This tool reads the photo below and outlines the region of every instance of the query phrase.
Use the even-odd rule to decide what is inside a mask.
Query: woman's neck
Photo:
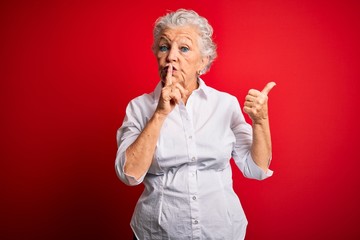
[[[196,90],[199,86],[198,80],[194,81],[190,82],[192,83],[187,84],[185,83],[183,87],[187,90],[188,90],[188,92],[182,99],[185,105],[186,105],[186,103],[188,99],[194,90]]]

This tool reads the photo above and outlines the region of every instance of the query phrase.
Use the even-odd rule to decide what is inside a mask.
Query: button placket
[[[197,169],[197,165],[196,163],[197,159],[196,144],[196,140],[193,127],[192,119],[189,115],[187,111],[188,107],[180,106],[180,112],[182,120],[186,138],[187,150],[189,164],[188,167],[188,179],[190,207],[190,214],[192,221],[193,239],[199,239],[201,232],[199,223],[200,213],[198,200],[197,195],[198,197]]]

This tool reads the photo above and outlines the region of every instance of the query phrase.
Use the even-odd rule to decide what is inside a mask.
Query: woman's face
[[[204,69],[208,61],[208,57],[202,57],[199,48],[199,36],[194,26],[187,26],[186,27],[168,28],[163,31],[160,36],[159,41],[156,46],[155,54],[157,58],[159,69],[159,73],[162,81],[165,81],[167,70],[170,64],[173,66],[173,75],[174,82],[179,82],[185,86],[189,84],[197,82],[197,72]]]

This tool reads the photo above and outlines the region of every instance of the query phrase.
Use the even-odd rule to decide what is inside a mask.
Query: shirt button
[[[196,200],[196,196],[193,196],[192,199],[195,200]]]
[[[194,220],[194,224],[198,224],[198,220]]]
[[[192,136],[189,136],[189,139],[192,139]]]
[[[191,161],[195,161],[195,157],[192,157]]]

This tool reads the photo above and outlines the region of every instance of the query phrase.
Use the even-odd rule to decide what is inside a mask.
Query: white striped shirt
[[[137,97],[128,104],[123,124],[117,133],[118,149],[115,165],[116,171],[120,179],[128,185],[144,184],[145,188],[135,208],[131,222],[131,226],[138,239],[201,239],[205,240],[213,239],[236,240],[244,239],[247,224],[247,220],[237,195],[233,189],[232,174],[230,159],[233,158],[245,177],[261,180],[272,175],[272,170],[265,172],[255,164],[250,155],[250,149],[252,142],[252,127],[246,123],[238,102],[234,96],[214,89],[206,85],[203,80],[199,79],[199,88],[193,91],[186,104],[179,103],[168,116],[162,127],[151,166],[146,174],[138,180],[124,173],[125,151],[137,138],[155,111],[161,91],[161,83],[158,84],[154,92]]]

